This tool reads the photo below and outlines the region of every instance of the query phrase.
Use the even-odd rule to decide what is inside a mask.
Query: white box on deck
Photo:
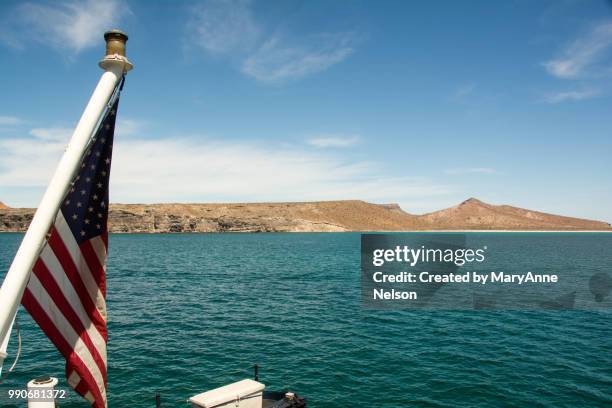
[[[188,400],[192,403],[192,407],[209,408],[237,408],[262,408],[262,395],[265,385],[256,381],[250,379],[246,379],[193,396]]]

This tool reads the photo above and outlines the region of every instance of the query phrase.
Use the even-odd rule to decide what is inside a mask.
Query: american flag
[[[106,267],[108,240],[107,220],[108,216],[109,181],[115,121],[118,104],[118,94],[116,100],[106,113],[88,147],[77,174],[73,180],[33,270],[22,300],[23,305],[60,352],[66,359],[65,375],[68,383],[96,408],[107,407],[107,316],[105,300],[106,296]]]

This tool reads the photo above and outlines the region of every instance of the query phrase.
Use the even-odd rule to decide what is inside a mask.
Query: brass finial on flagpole
[[[126,55],[126,43],[128,39],[127,34],[117,29],[113,29],[104,33],[104,38],[106,42],[106,55],[99,64],[101,68],[108,69],[109,65],[119,62],[123,65],[125,73],[133,68],[133,64],[130,63]]]
[[[125,52],[126,44],[128,38],[127,34],[117,29],[113,29],[104,33],[104,38],[106,42],[106,56],[117,54],[121,56],[126,56]]]

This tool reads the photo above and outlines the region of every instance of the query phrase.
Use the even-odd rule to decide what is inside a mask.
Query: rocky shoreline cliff
[[[469,199],[454,207],[422,215],[407,214],[396,204],[373,204],[358,200],[338,201],[275,203],[196,204],[110,204],[109,228],[112,233],[170,233],[193,232],[321,232],[364,231],[413,231],[436,230],[539,230],[572,231],[591,230],[612,231],[609,223],[554,215],[503,205],[491,205],[475,199]],[[0,232],[17,232],[26,231],[35,209],[23,208],[11,208],[1,205],[0,210]]]

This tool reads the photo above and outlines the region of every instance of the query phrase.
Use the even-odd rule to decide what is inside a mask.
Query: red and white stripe
[[[91,402],[94,408],[107,408],[107,356],[106,347],[107,339],[105,294],[106,290],[105,268],[107,253],[107,233],[78,244],[60,210],[49,237],[34,267],[22,300],[23,305],[66,359],[66,377],[69,383],[78,393]]]

